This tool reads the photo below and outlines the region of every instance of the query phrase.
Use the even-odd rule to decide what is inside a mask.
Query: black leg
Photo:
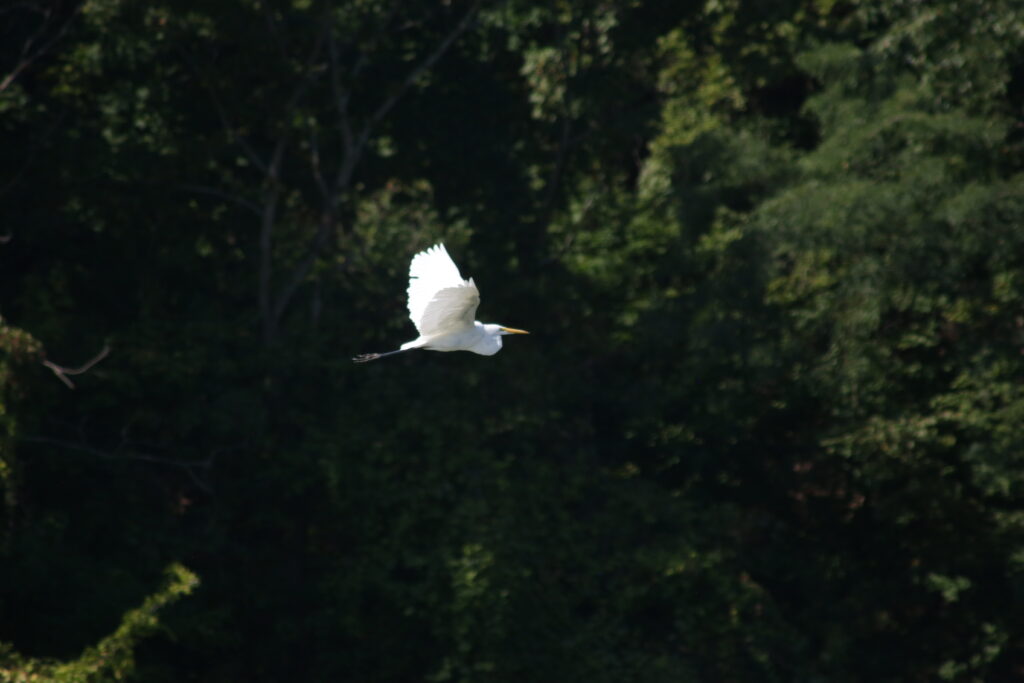
[[[408,351],[415,349],[398,349],[400,350],[382,353],[371,353],[359,355],[353,358],[354,363],[364,363]]]

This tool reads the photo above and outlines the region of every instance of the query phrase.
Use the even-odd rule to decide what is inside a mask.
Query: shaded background
[[[1012,0],[730,2],[213,0],[161,2],[29,0],[0,7],[0,637],[0,678],[37,673],[43,680],[248,681],[983,681],[1024,677],[1024,383],[1024,10]],[[531,330],[494,357],[421,353],[354,367],[351,355],[393,348],[414,335],[403,302],[410,256],[440,240],[484,294],[479,319]],[[109,354],[81,375],[68,373],[106,349]]]

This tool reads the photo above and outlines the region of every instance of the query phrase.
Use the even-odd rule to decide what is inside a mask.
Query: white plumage
[[[464,280],[443,244],[438,244],[415,255],[410,266],[408,293],[408,308],[410,317],[419,332],[419,338],[402,344],[400,350],[384,353],[363,354],[354,358],[355,362],[365,362],[405,351],[420,349],[443,351],[465,350],[484,355],[493,355],[502,348],[501,336],[509,334],[529,334],[525,331],[493,324],[484,324],[474,320],[480,301],[479,292],[472,279]]]
[[[415,255],[410,265],[408,293],[408,308],[411,319],[422,337],[427,337],[461,325],[472,325],[480,301],[479,292],[472,279],[463,280],[458,269],[443,244],[439,244]]]

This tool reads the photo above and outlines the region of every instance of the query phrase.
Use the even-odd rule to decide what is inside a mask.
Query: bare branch
[[[447,51],[455,41],[460,36],[470,27],[481,5],[481,0],[476,0],[456,26],[446,35],[432,52],[412,69],[396,90],[376,108],[365,123],[357,136],[353,136],[347,110],[350,93],[340,88],[336,49],[332,53],[332,77],[344,148],[343,160],[339,167],[335,182],[335,192],[340,193],[350,182],[355,168],[370,137],[373,127],[389,113],[421,75],[432,67]],[[361,54],[353,68],[353,75],[357,74],[365,65],[365,55]],[[389,21],[394,11],[388,16]],[[392,9],[397,9],[397,3]]]
[[[120,445],[112,452],[106,451],[81,443],[48,437],[40,436],[16,436],[15,440],[32,443],[37,443],[55,446],[63,449],[87,454],[101,459],[125,461],[143,461],[183,469],[197,486],[208,493],[212,493],[211,487],[196,474],[195,469],[209,469],[213,463],[211,459],[198,462],[191,462],[136,452],[121,452],[125,444]]]
[[[0,92],[6,90],[20,75],[26,69],[42,56],[51,50],[55,44],[63,38],[71,24],[78,14],[81,5],[73,8],[69,16],[50,38],[41,45],[35,51],[31,50],[33,43],[44,34],[51,24],[53,9],[49,9],[44,13],[46,18],[40,28],[26,40],[22,48],[22,54],[21,58],[12,71],[0,81]]]
[[[328,37],[328,49],[330,61],[331,77],[331,83],[338,119],[338,123],[341,134],[343,158],[351,154],[353,142],[353,135],[348,113],[348,104],[351,95],[350,91],[342,89],[340,79],[340,71],[337,46],[333,32]],[[361,53],[352,69],[353,79],[361,70],[366,61],[365,54]]]
[[[295,292],[306,278],[320,253],[327,244],[329,236],[333,233],[336,222],[333,214],[325,213],[322,217],[316,233],[306,254],[293,270],[286,285],[283,289],[275,304],[273,313],[275,324],[283,314]]]
[[[292,111],[318,76],[322,73],[322,69],[313,68],[323,49],[324,44],[331,33],[331,28],[329,23],[325,21],[321,30],[316,39],[304,64],[302,73],[299,82],[285,106],[283,119],[286,123],[290,118]]]
[[[2,8],[0,8],[0,15],[1,15],[19,10],[27,10],[39,14],[45,15],[47,13],[37,5],[39,4],[25,0],[21,2],[13,2]]]
[[[287,43],[286,39],[280,28],[278,20],[273,16],[273,10],[268,2],[264,1],[260,3],[269,32],[273,37],[283,61],[287,61],[288,56]]]
[[[215,89],[204,82],[204,86],[208,89],[212,102],[224,129],[228,136],[229,142],[237,143],[242,149],[249,161],[266,174],[268,170],[268,165],[248,142],[229,121],[226,111],[216,93]]]
[[[227,135],[229,142],[236,143],[241,147],[246,157],[251,163],[262,171],[266,172],[267,164],[231,122],[216,89],[190,54],[185,49],[177,49],[178,53],[195,74],[198,80],[207,93],[223,129]]]
[[[332,200],[321,167],[319,142],[315,123],[310,123],[309,128],[310,162],[312,174],[315,182],[322,196],[323,200],[327,203],[331,203]]]
[[[477,0],[458,23],[442,40],[431,54],[413,68],[396,91],[381,103],[371,116],[364,130],[363,138],[368,137],[370,127],[381,120],[397,103],[416,80],[427,70],[431,68],[450,47],[454,41],[468,29],[475,17],[482,1]]]
[[[331,30],[325,36],[329,58],[331,82],[342,140],[343,152],[334,184],[334,196],[328,193],[322,181],[319,156],[314,133],[311,139],[314,174],[324,196],[326,205],[317,230],[304,257],[292,270],[274,305],[268,320],[270,271],[270,231],[273,225],[264,220],[264,233],[261,239],[264,269],[261,273],[261,309],[264,314],[265,341],[271,341],[278,323],[296,292],[310,272],[337,227],[337,196],[348,186],[374,125],[387,115],[422,74],[433,66],[450,47],[470,26],[481,4],[481,0],[477,0],[458,23],[441,41],[433,51],[410,71],[397,89],[381,103],[365,123],[357,136],[353,135],[348,109],[351,92],[342,87],[337,43]],[[364,68],[366,57],[361,53],[352,68],[353,77]]]
[[[56,364],[51,361],[44,359],[41,363],[51,370],[68,388],[72,389],[76,388],[73,383],[67,375],[77,375],[85,373],[105,358],[110,353],[111,349],[109,345],[104,345],[101,351],[83,365],[77,368],[67,368]]]
[[[179,187],[184,190],[217,197],[239,205],[259,215],[261,214],[262,210],[260,206],[254,202],[238,195],[206,186],[191,184],[180,184]]]
[[[271,288],[271,283],[273,266],[271,249],[272,245],[273,229],[276,222],[277,205],[280,189],[275,182],[273,187],[268,188],[268,193],[265,198],[261,216],[261,222],[259,242],[260,252],[258,292],[259,307],[263,324],[264,341],[268,344],[272,342],[276,329],[276,321],[273,311]]]
[[[561,116],[561,129],[554,164],[545,189],[545,194],[538,223],[540,228],[545,230],[551,219],[558,197],[558,191],[563,181],[570,152],[573,146],[573,141],[571,137],[571,119],[567,113]]]
[[[272,248],[273,236],[280,190],[280,168],[290,142],[290,132],[286,127],[277,142],[271,161],[267,169],[267,186],[262,214],[260,241],[259,303],[263,325],[264,342],[270,345],[276,335],[278,319],[292,296],[293,288],[287,286],[284,293],[274,303],[271,291],[273,269]],[[331,34],[331,25],[326,20],[305,62],[303,74],[285,106],[282,120],[287,124],[294,109],[323,70],[313,68]],[[319,229],[317,236],[313,239],[311,247],[315,256],[326,241],[326,236],[321,237]],[[293,271],[289,281],[295,281],[297,273],[301,273],[300,282],[308,270],[304,260]],[[317,150],[314,165],[319,166],[319,154]]]

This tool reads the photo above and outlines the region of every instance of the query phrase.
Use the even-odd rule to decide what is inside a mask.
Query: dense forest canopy
[[[846,681],[988,681],[1024,678],[1024,6],[1014,0],[703,2],[463,0],[182,0],[28,0],[0,5],[0,681]],[[483,292],[479,318],[531,330],[496,355],[417,353],[354,366],[349,358],[414,338],[404,305],[409,258],[440,241]]]

